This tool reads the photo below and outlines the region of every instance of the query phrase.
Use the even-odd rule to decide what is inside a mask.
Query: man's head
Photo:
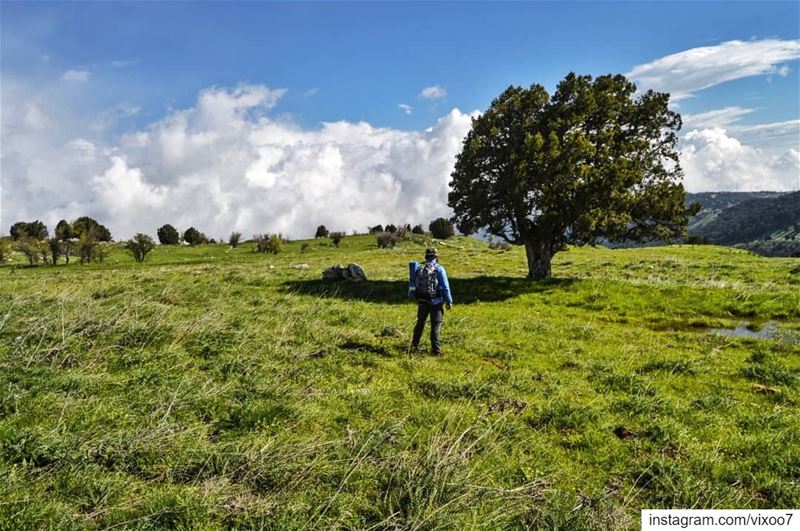
[[[425,252],[425,260],[428,261],[438,258],[438,254],[435,248],[427,248]]]

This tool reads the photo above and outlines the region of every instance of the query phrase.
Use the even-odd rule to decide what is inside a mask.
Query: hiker
[[[413,262],[415,269],[411,275],[409,293],[417,299],[418,304],[416,325],[414,329],[411,347],[415,350],[419,349],[419,343],[429,314],[431,322],[431,348],[433,356],[441,354],[440,339],[440,332],[444,317],[444,307],[450,310],[453,301],[445,268],[438,261],[438,255],[435,248],[428,248],[425,253],[425,263],[418,266]]]

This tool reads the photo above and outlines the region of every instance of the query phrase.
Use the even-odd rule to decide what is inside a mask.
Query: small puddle
[[[709,332],[732,337],[738,337],[760,339],[768,339],[785,338],[793,342],[800,341],[798,334],[785,330],[781,330],[777,322],[773,321],[768,321],[761,326],[746,322],[742,322],[735,329],[723,328],[715,328],[709,329]]]

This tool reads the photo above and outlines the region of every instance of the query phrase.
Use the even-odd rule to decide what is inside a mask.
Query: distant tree
[[[48,229],[41,221],[36,220],[31,222],[27,222],[21,221],[16,223],[11,226],[10,231],[11,238],[16,241],[23,237],[25,235],[37,240],[46,240],[48,237]]]
[[[8,262],[13,252],[13,247],[10,240],[4,237],[0,239],[0,264]]]
[[[184,241],[192,246],[199,245],[207,242],[208,241],[206,236],[195,228],[191,227],[184,232],[183,237]]]
[[[137,263],[142,263],[144,260],[147,254],[155,248],[155,243],[151,237],[145,234],[137,233],[134,237],[126,242],[126,248],[134,258]]]
[[[374,227],[369,227],[368,230],[369,234],[375,234],[384,232],[384,230],[383,226],[379,224],[380,225],[372,226]]]
[[[325,225],[321,225],[316,228],[315,238],[323,238],[328,236],[329,232]]]
[[[180,243],[180,235],[176,228],[170,224],[165,224],[157,229],[157,236],[160,244],[165,245],[176,245]]]
[[[338,247],[342,240],[345,238],[346,234],[343,232],[333,232],[329,234],[330,239],[331,239],[334,246]]]
[[[74,236],[78,238],[92,230],[96,241],[109,242],[113,239],[109,230],[109,229],[92,218],[87,216],[83,216],[78,218],[71,224]]]
[[[229,245],[233,248],[236,248],[239,244],[242,234],[239,232],[231,232],[230,237],[229,235],[228,241]]]
[[[95,255],[95,261],[102,264],[110,254],[112,250],[112,245],[108,242],[99,242],[96,248]]]
[[[95,237],[94,229],[90,228],[87,232],[81,234],[78,240],[77,247],[78,254],[81,264],[90,263],[97,260],[98,243]]]
[[[51,259],[50,262],[52,265],[56,265],[59,257],[65,254],[65,243],[60,238],[56,237],[52,237],[47,240],[48,247]]]
[[[552,98],[541,85],[507,88],[473,124],[456,159],[448,200],[458,224],[484,228],[512,244],[525,245],[528,264],[528,278],[539,279],[550,277],[552,256],[567,244],[594,243],[601,239],[638,241],[648,239],[670,240],[685,235],[688,219],[698,209],[685,206],[685,192],[680,181],[682,174],[676,148],[681,117],[668,108],[669,95],[646,90],[637,97],[635,85],[621,75],[579,76],[571,73],[559,83]]]
[[[53,235],[63,243],[63,254],[66,264],[69,264],[70,259],[73,249],[73,242],[76,236],[70,223],[63,219],[58,222]]]
[[[379,248],[395,248],[400,240],[396,234],[391,233],[387,232],[384,232],[377,235],[376,238],[377,244]]]
[[[424,234],[424,230],[421,224],[418,224],[413,227],[412,232],[414,234]]]
[[[23,233],[17,242],[17,250],[26,256],[30,265],[35,265],[39,263],[42,258],[47,259],[48,253],[48,247],[46,241],[36,238],[31,237]]]
[[[390,233],[396,233],[397,231],[397,227],[393,224],[387,224],[385,228],[385,232]]]
[[[452,222],[441,217],[432,221],[429,226],[429,229],[433,237],[439,239],[446,239],[454,236],[455,230]]]

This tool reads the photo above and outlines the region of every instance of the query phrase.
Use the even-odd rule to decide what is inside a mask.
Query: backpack
[[[414,283],[416,296],[419,301],[427,301],[429,302],[435,298],[439,289],[439,284],[437,272],[439,265],[434,263],[426,263],[417,269],[415,274]]]

